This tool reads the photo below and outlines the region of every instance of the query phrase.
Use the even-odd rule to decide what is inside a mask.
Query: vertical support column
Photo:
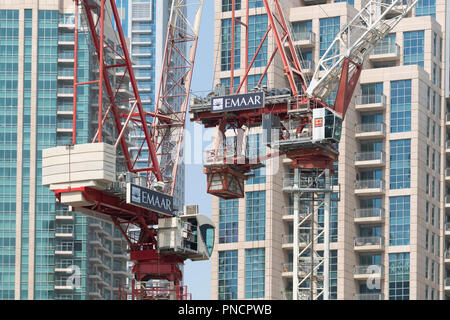
[[[101,0],[100,17],[100,24],[99,47],[99,89],[98,110],[99,114],[98,115],[98,142],[101,143],[102,141],[102,124],[103,120],[102,117],[103,87],[103,80],[104,74],[103,76],[104,66],[104,18],[105,4],[106,0]]]
[[[73,91],[73,117],[72,144],[75,145],[76,143],[76,136],[77,114],[77,87],[78,79],[77,75],[78,63],[78,27],[79,11],[78,0],[75,0],[74,3],[75,9],[74,7],[75,24],[74,37],[75,41],[74,48],[74,68]]]
[[[329,300],[329,262],[330,248],[329,250],[330,239],[329,235],[330,231],[330,216],[331,196],[331,192],[329,191],[331,188],[331,183],[330,170],[325,168],[325,187],[326,191],[324,195],[324,270],[323,299],[325,300]]]
[[[292,292],[293,296],[293,300],[299,300],[299,296],[298,294],[299,290],[298,285],[299,287],[299,277],[298,273],[299,269],[298,263],[299,253],[299,243],[298,245],[299,237],[299,225],[300,221],[299,220],[299,210],[300,192],[293,192],[294,201],[294,205],[293,212],[294,216],[293,227],[293,288]],[[293,188],[300,188],[299,178],[300,172],[298,168],[294,168],[294,181]]]

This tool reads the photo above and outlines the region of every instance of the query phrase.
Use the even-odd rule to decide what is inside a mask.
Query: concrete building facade
[[[403,19],[370,55],[366,62],[344,123],[335,178],[340,187],[339,201],[332,202],[330,218],[330,299],[405,299],[450,299],[449,247],[448,178],[448,141],[446,99],[448,95],[447,32],[448,7],[445,1],[419,1],[407,18]],[[292,299],[293,225],[292,199],[283,189],[283,180],[290,171],[289,160],[281,158],[268,160],[262,169],[245,183],[246,198],[237,200],[213,199],[213,220],[217,227],[216,250],[212,258],[211,299]],[[311,78],[318,61],[339,31],[367,1],[283,1],[285,14],[289,20],[295,45],[301,57],[305,76]],[[231,1],[215,0],[215,46],[219,51],[215,71],[215,83],[230,84]],[[262,1],[248,1],[250,8],[249,34],[249,56],[253,57],[254,45],[258,45],[267,27]],[[263,83],[270,89],[287,87],[279,61],[275,60]],[[250,150],[266,153],[260,129],[252,129],[247,138]],[[243,74],[245,42],[241,40],[241,46],[235,47],[235,84]],[[271,52],[275,42],[269,37],[258,60],[261,68],[252,71],[257,79],[268,61],[267,52]],[[247,1],[235,1],[236,16],[245,19]],[[237,39],[245,39],[245,27],[236,27]],[[318,223],[323,225],[323,216],[318,215]],[[323,251],[321,241],[314,246]],[[373,282],[374,273],[378,280]]]

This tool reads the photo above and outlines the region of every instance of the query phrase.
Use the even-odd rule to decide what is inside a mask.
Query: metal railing
[[[450,149],[450,141],[446,141],[446,149]]]
[[[293,32],[293,34],[292,36],[294,41],[308,41],[311,43],[315,43],[315,33],[311,31],[306,31],[302,32]]]
[[[383,94],[374,94],[372,95],[362,95],[358,97],[358,100],[359,104],[363,105],[370,104],[383,104],[385,107],[387,99],[385,95]]]
[[[380,293],[362,293],[358,294],[355,294],[355,300],[384,300],[384,295]]]
[[[384,189],[385,183],[383,179],[379,179],[377,180],[359,180],[355,181],[355,186],[354,184],[355,189],[359,190],[364,189]]]
[[[293,270],[293,263],[285,263],[281,266],[283,266],[283,272],[292,272]]]
[[[375,217],[384,218],[385,214],[385,210],[382,208],[363,208],[361,209],[355,209],[355,218],[371,218]]]
[[[55,262],[55,268],[61,268],[61,269],[70,267],[70,266],[74,265],[74,261],[71,259],[61,259]]]
[[[357,124],[355,128],[356,129],[356,133],[363,133],[376,132],[380,132],[384,133],[385,131],[385,124],[380,122],[381,123],[371,123]]]
[[[372,236],[368,237],[355,237],[354,242],[355,247],[359,246],[378,245],[384,245],[384,237],[380,236]]]
[[[384,162],[385,160],[385,153],[382,151],[376,151],[372,152],[356,152],[355,155],[355,161],[365,161],[380,160]]]
[[[445,287],[450,287],[450,278],[446,278],[445,281]]]
[[[60,69],[58,72],[58,77],[73,77],[74,75],[74,70],[72,69]]]
[[[304,70],[314,70],[315,66],[314,62],[310,60],[304,60],[300,62],[301,68]]]
[[[290,216],[294,214],[294,207],[292,206],[287,206],[283,207],[283,215],[286,216]],[[306,206],[305,208],[299,208],[299,214],[301,220],[309,214],[309,210]]]
[[[390,54],[396,54],[398,57],[400,54],[400,46],[393,41],[381,41],[374,49],[372,53],[373,55]]]
[[[60,51],[58,54],[58,59],[74,59],[74,51]]]
[[[354,267],[354,274],[359,275],[382,274],[384,273],[384,266],[382,265],[357,265],[355,266]]]
[[[64,233],[66,234],[73,233],[74,227],[73,229],[73,225],[60,225],[56,227],[56,229],[55,233]]]
[[[450,122],[450,113],[449,111],[446,115],[446,122]]]
[[[60,15],[59,20],[59,24],[63,24],[74,25],[75,23],[75,16],[71,15]]]
[[[73,251],[73,243],[63,243],[59,244],[55,247],[55,251]]]
[[[445,231],[450,231],[450,222],[446,222],[448,223],[445,223]]]

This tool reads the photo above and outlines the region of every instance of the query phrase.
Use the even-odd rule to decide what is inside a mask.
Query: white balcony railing
[[[363,124],[357,124],[356,127],[356,133],[364,133],[379,132],[384,133],[385,131],[385,124],[383,123],[367,123]]]
[[[380,236],[371,236],[369,237],[355,237],[354,244],[356,247],[360,246],[379,245],[384,245],[384,237]]]
[[[355,218],[372,218],[376,217],[380,218],[384,218],[385,214],[385,210],[382,208],[364,208],[360,209],[355,209]]]
[[[355,153],[355,161],[372,161],[377,160],[384,161],[385,159],[385,153],[381,151],[376,151],[372,152],[359,152]]]
[[[375,180],[359,180],[355,181],[355,188],[356,190],[371,189],[384,189],[384,187],[385,183],[383,179],[379,179]]]

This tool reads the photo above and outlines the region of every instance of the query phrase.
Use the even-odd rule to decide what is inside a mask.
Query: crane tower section
[[[54,192],[58,202],[71,206],[74,211],[99,219],[111,219],[127,241],[131,260],[134,264],[132,271],[134,275],[131,297],[137,299],[179,298],[184,299],[188,297],[182,282],[182,265],[186,259],[197,260],[208,260],[212,252],[214,240],[214,225],[210,219],[199,214],[197,206],[186,206],[182,214],[178,215],[173,205],[175,184],[179,160],[182,149],[182,138],[199,30],[203,1],[196,1],[196,13],[193,20],[187,17],[187,8],[194,5],[184,0],[173,0],[165,48],[165,55],[157,104],[154,111],[145,110],[141,100],[119,14],[114,0],[75,0],[75,45],[73,119],[73,139],[70,145],[43,150],[43,183]],[[92,143],[78,144],[76,139],[77,119],[77,88],[91,84],[98,93],[95,127],[92,137]],[[79,29],[90,36],[91,52],[98,62],[98,73],[96,78],[87,82],[79,82],[77,75],[78,62],[77,57]],[[170,282],[170,286],[164,288],[152,285],[160,281]],[[141,159],[147,156],[147,163],[143,167]],[[130,134],[140,137],[132,142]],[[180,25],[189,26],[183,31]],[[190,43],[188,55],[185,50]],[[124,92],[130,93],[124,98]]]

